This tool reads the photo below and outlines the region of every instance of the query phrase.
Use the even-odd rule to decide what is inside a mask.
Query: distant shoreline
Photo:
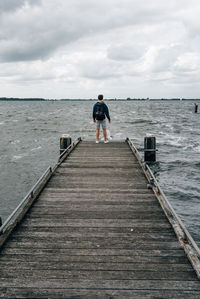
[[[200,101],[200,98],[191,99],[189,98],[162,98],[158,99],[150,98],[132,98],[120,99],[114,98],[116,99],[109,98],[111,99],[104,99],[107,101],[128,101],[126,102],[133,101]],[[14,98],[0,97],[0,101],[55,101],[59,102],[60,101],[97,101],[97,99],[53,99],[35,98]]]

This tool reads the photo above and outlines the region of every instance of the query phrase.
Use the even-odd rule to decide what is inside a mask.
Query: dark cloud
[[[143,1],[139,0],[103,0],[99,1],[89,0],[0,0],[0,77],[3,82],[28,82],[31,86],[31,81],[36,83],[40,81],[50,89],[49,81],[55,81],[57,91],[59,86],[64,86],[70,82],[78,82],[83,89],[92,88],[96,89],[96,85],[107,84],[118,90],[123,82],[128,89],[137,87],[131,87],[133,78],[138,80],[137,88],[144,86],[144,81],[154,86],[154,82],[172,82],[175,77],[177,87],[179,78],[181,82],[184,73],[184,80],[189,82],[195,76],[199,78],[200,61],[199,56],[200,43],[198,38],[200,22],[198,15],[200,5],[197,0],[164,1],[156,0]],[[7,86],[0,82],[1,86]]]
[[[122,1],[118,0],[103,0],[99,2],[91,0],[83,1],[74,1],[70,0],[66,1],[56,0],[58,1],[22,0],[4,0],[0,2],[2,11],[8,11],[15,10],[12,21],[10,16],[5,16],[0,23],[1,29],[3,33],[0,37],[0,61],[23,61],[39,59],[46,57],[61,47],[79,39],[104,33],[128,26],[133,31],[135,27],[141,26],[145,24],[155,24],[159,22],[164,22],[164,16],[171,14],[176,5],[160,4],[159,0],[152,0],[151,3],[147,2],[144,3],[138,0],[126,0]],[[111,59],[134,59],[138,54],[127,47],[121,53],[118,46],[115,50],[111,48],[108,54]],[[41,4],[36,11],[31,7],[27,7],[26,4],[31,5]]]
[[[0,3],[0,14],[2,13],[11,12],[21,8],[22,7],[27,4],[28,5],[37,5],[41,3],[41,0],[1,0]]]
[[[25,2],[25,0],[1,0],[0,3],[0,13],[9,12],[9,11],[13,11],[23,6]]]

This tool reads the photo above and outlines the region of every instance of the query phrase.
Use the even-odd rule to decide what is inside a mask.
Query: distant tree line
[[[199,101],[200,99],[200,98],[131,98],[129,97],[125,99],[121,98],[112,98],[104,99],[107,101],[162,101]],[[4,97],[0,97],[0,101],[95,101],[98,99],[92,99],[94,98],[88,99],[53,99],[35,98],[16,98],[10,97],[12,98]]]
[[[45,99],[41,98],[13,98],[1,97],[0,100],[3,101],[45,101]]]

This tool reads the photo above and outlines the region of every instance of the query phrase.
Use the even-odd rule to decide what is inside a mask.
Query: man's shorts
[[[106,119],[102,120],[96,120],[96,129],[100,129],[100,125],[102,128],[102,129],[106,129]]]

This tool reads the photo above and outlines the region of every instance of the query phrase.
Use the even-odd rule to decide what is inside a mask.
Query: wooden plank
[[[144,234],[138,233],[130,234],[132,233],[122,234],[109,234],[106,232],[99,234],[85,233],[87,234],[75,233],[67,233],[63,232],[62,235],[62,239],[63,241],[72,240],[90,240],[97,241],[102,239],[103,240],[107,241],[107,239],[110,240],[123,240],[127,242],[127,240],[130,240],[130,242],[137,241],[141,241],[145,242],[151,241],[157,243],[155,242],[161,241],[165,242],[176,241],[176,240],[175,236],[170,235],[166,234],[160,237],[158,233],[150,234]],[[59,233],[49,232],[50,233],[42,232],[44,233],[38,232],[31,232],[26,230],[26,231],[16,234],[12,237],[11,236],[11,240],[16,240],[20,241],[23,236],[23,240],[27,240],[27,238],[33,240],[38,241],[43,240],[47,242],[59,241],[60,239],[60,235]]]
[[[113,195],[113,194],[112,190],[108,187],[105,187],[105,189],[102,185],[98,188],[81,188],[77,186],[75,187],[77,188],[70,188],[70,186],[66,188],[62,185],[62,187],[59,187],[57,188],[54,186],[47,185],[46,188],[48,192],[50,192],[55,193],[59,195],[59,193],[66,193],[66,194],[70,193],[72,195],[70,196],[86,194],[89,196],[92,194],[99,195],[97,194],[101,195],[101,199],[102,198],[102,194],[104,194],[104,197],[108,195]],[[115,187],[114,192],[114,193],[121,194],[121,196],[129,194],[129,195],[133,195],[133,194],[137,195],[141,194],[152,195],[152,190],[148,189],[136,188],[119,188]]]
[[[64,285],[63,287],[58,289],[56,288],[47,289],[43,288],[37,289],[39,288],[30,288],[26,287],[18,289],[19,288],[0,288],[0,294],[1,292],[0,298],[9,298],[7,296],[14,298],[21,298],[28,299],[32,298],[39,299],[43,298],[60,299],[84,298],[91,299],[112,299],[110,298],[130,299],[134,298],[141,299],[148,298],[146,299],[159,298],[171,298],[182,299],[186,298],[195,299],[199,299],[199,291],[192,290],[188,291],[184,290],[134,290],[126,290],[104,289],[72,289],[68,288]]]
[[[105,204],[99,203],[99,201],[94,202],[92,205],[87,202],[76,204],[73,203],[75,202],[70,202],[70,204],[68,200],[67,205],[64,201],[59,205],[55,204],[47,205],[49,204],[43,205],[35,205],[32,209],[31,213],[28,214],[35,214],[39,215],[43,213],[42,208],[45,208],[46,213],[53,214],[60,214],[74,212],[78,211],[78,212],[82,211],[87,212],[93,211],[100,212],[110,212],[108,211],[117,212],[128,212],[132,214],[134,217],[134,213],[138,213],[145,214],[144,210],[144,205],[146,212],[151,213],[157,213],[157,212],[162,214],[162,211],[157,203],[156,204],[152,204],[148,202],[147,201],[146,205],[136,204],[134,206],[133,202],[130,204],[121,203],[116,204],[115,202],[111,204]]]
[[[124,219],[137,220],[135,219],[151,220],[152,216],[156,217],[156,221],[161,220],[162,222],[164,215],[162,212],[156,211],[152,211],[148,214],[144,212],[138,213],[138,211],[112,211],[114,212],[103,210],[105,211],[95,211],[95,209],[94,209],[90,211],[82,210],[84,211],[72,211],[74,210],[69,211],[64,209],[56,209],[50,210],[46,209],[45,214],[40,212],[35,211],[37,212],[31,214],[31,219],[40,218],[42,214],[43,220],[46,219],[50,218],[54,221],[54,217],[58,218],[58,215],[62,216],[63,220],[66,219],[78,219],[76,218],[85,219],[117,219],[119,220]],[[30,215],[30,212],[29,214],[26,215]]]
[[[79,190],[82,188],[88,189],[87,190],[88,193],[92,192],[92,190],[97,189],[99,185],[98,183],[81,183],[83,182],[75,183],[70,183],[69,188],[64,182],[60,181],[51,181],[50,183],[49,181],[48,187],[51,187],[59,189],[64,187],[62,186],[66,186],[65,187],[66,192],[73,188],[74,192]],[[135,184],[134,183],[120,184],[120,187],[118,183],[110,183],[108,182],[104,184],[102,182],[102,188],[98,190],[102,190],[100,191],[103,192],[104,188],[109,190],[113,188],[114,189],[118,189],[126,191],[129,190],[133,192],[134,192],[135,189],[136,191],[141,190],[141,193],[144,189],[144,184],[139,183]]]
[[[93,238],[123,238],[132,239],[130,238],[137,239],[150,239],[167,240],[171,239],[176,240],[175,234],[170,231],[165,231],[160,234],[159,231],[144,232],[140,230],[140,231],[136,230],[116,231],[110,231],[106,229],[101,231],[100,231],[96,229],[92,230],[85,229],[76,230],[78,229],[65,230],[67,229],[51,230],[47,230],[39,228],[38,228],[34,230],[29,228],[28,229],[24,228],[26,229],[20,229],[22,230],[16,232],[14,236],[21,237],[21,238],[26,236],[33,237],[39,237],[46,238],[44,237],[60,238],[60,234],[62,234],[62,238],[68,238],[73,237],[80,238],[84,238],[88,237]]]
[[[120,262],[116,263],[111,263],[110,261],[102,263],[96,263],[92,261],[88,262],[83,261],[81,262],[79,261],[75,262],[66,260],[58,261],[53,261],[55,260],[49,262],[49,260],[45,261],[41,259],[35,258],[31,260],[27,260],[23,255],[23,258],[13,258],[5,260],[0,261],[0,271],[5,274],[4,270],[9,271],[15,271],[18,266],[20,265],[21,270],[44,270],[44,269],[61,271],[65,270],[66,271],[76,271],[80,270],[85,271],[134,271],[136,274],[136,271],[141,271],[146,272],[150,271],[155,272],[172,272],[176,274],[178,278],[179,273],[187,272],[187,271],[191,272],[194,278],[195,272],[190,264],[185,264],[169,263],[171,264],[164,263],[160,264],[156,263],[124,263]]]
[[[67,288],[72,289],[70,288],[77,289],[106,289],[125,290],[125,289],[129,290],[133,289],[142,290],[146,289],[157,290],[196,290],[200,291],[200,285],[199,281],[192,281],[156,280],[114,280],[112,279],[104,280],[102,276],[102,279],[97,280],[94,278],[90,280],[86,279],[67,279]],[[0,278],[0,284],[1,288],[6,287],[12,287],[16,288],[19,284],[23,288],[47,288],[51,289],[58,288],[63,288],[63,279],[45,279],[45,277],[35,278],[31,279],[31,272],[29,277],[24,276],[23,280],[19,278],[10,279],[4,278]]]
[[[150,198],[147,197],[147,200],[143,202],[140,200],[136,200],[135,202],[131,199],[120,198],[116,201],[116,199],[107,197],[102,199],[99,197],[94,196],[93,198],[88,198],[86,197],[82,200],[80,196],[74,198],[74,197],[71,198],[63,196],[59,197],[48,198],[48,200],[42,200],[36,203],[33,208],[32,211],[40,213],[44,209],[48,211],[54,211],[57,213],[62,212],[62,206],[65,211],[78,211],[82,210],[91,211],[107,212],[111,211],[120,212],[120,208],[122,212],[136,212],[145,214],[144,208],[146,211],[146,213],[160,212],[161,213],[163,212],[158,203]],[[58,198],[58,203],[57,201]]]
[[[37,225],[39,226],[30,226],[21,224],[20,229],[21,230],[15,232],[15,236],[16,234],[26,232],[24,233],[38,232],[38,233],[42,232],[53,233],[57,233],[63,236],[63,234],[77,234],[86,235],[87,233],[92,236],[94,234],[96,237],[99,234],[113,235],[118,234],[127,235],[128,238],[130,233],[131,234],[157,234],[161,238],[167,234],[169,234],[175,236],[175,234],[172,230],[170,226],[161,228],[162,227],[149,227],[145,226],[141,223],[140,226],[131,227],[119,227],[121,226],[115,227],[85,227],[81,226],[77,227],[69,226],[67,228],[62,226],[58,227],[50,227],[48,226],[44,227]]]
[[[81,280],[90,279],[95,275],[95,279],[98,280],[104,279],[105,280],[126,280],[130,281],[135,280],[160,280],[158,281],[166,280],[175,281],[179,280],[188,282],[196,280],[196,275],[194,271],[178,271],[180,272],[172,271],[165,271],[137,270],[138,271],[132,270],[91,270],[93,269],[85,270],[81,269],[77,270],[72,269],[66,270],[55,268],[50,270],[48,266],[46,268],[37,270],[32,267],[30,268],[31,265],[29,265],[29,269],[21,269],[21,271],[18,271],[18,275],[17,278],[23,280],[24,277],[29,278],[30,281],[40,278],[44,277],[48,280],[57,279],[63,279],[68,280],[73,279],[75,282],[75,279]],[[16,268],[9,267],[9,270],[6,266],[4,269],[0,269],[0,283],[3,278],[11,279],[15,279],[16,273]],[[29,272],[31,268],[31,273]]]
[[[54,188],[48,188],[50,189],[46,189],[44,196],[41,196],[40,199],[39,203],[42,203],[46,201],[51,201],[53,200],[56,204],[56,200],[74,201],[79,199],[80,202],[89,200],[92,204],[94,200],[95,205],[97,201],[98,202],[115,202],[116,204],[121,201],[124,205],[127,201],[127,204],[137,204],[137,202],[144,203],[148,201],[154,202],[155,205],[159,204],[158,203],[154,196],[153,198],[152,193],[145,190],[144,191],[140,189],[137,190],[138,193],[128,190],[118,190],[118,188],[115,192],[111,193],[109,189],[105,190],[104,195],[103,197],[102,194],[99,189],[94,189],[90,192],[87,191],[89,190],[84,189],[76,191],[74,190],[69,192],[69,190],[62,190]],[[55,191],[58,190],[58,192]]]
[[[148,229],[153,228],[161,229],[162,228],[169,228],[172,226],[167,222],[168,221],[163,219],[162,222],[158,219],[148,220],[141,220],[143,221],[136,219],[126,219],[128,220],[120,219],[104,219],[103,221],[100,219],[89,219],[91,220],[83,219],[75,219],[73,222],[73,219],[65,219],[65,221],[62,221],[62,219],[57,219],[57,216],[54,223],[53,221],[52,223],[51,219],[40,219],[40,221],[37,220],[39,219],[30,219],[26,218],[22,223],[22,227],[26,225],[30,226],[49,227],[90,227],[124,227],[132,229],[134,229],[134,227],[143,227],[147,225]]]
[[[42,240],[37,240],[37,242],[30,240],[24,240],[20,242],[11,239],[11,241],[7,244],[7,248],[27,248],[56,249],[94,249],[98,248],[105,249],[133,249],[155,250],[159,247],[160,249],[167,250],[172,249],[176,250],[181,248],[180,244],[176,241],[172,242],[166,242],[144,241],[136,241],[138,242],[119,240],[108,239],[104,241],[100,240],[102,239],[96,240],[87,240],[85,241],[81,240],[77,243],[77,239],[73,241],[72,240],[64,241],[60,240],[60,241],[52,244],[52,241],[46,242]]]
[[[65,248],[36,248],[35,247],[33,251],[30,247],[24,248],[26,247],[11,247],[5,246],[7,247],[3,250],[3,254],[11,254],[35,256],[42,256],[45,258],[46,254],[50,256],[54,255],[54,258],[59,258],[65,256],[69,257],[70,256],[77,256],[75,257],[81,256],[86,259],[88,256],[92,256],[92,258],[96,259],[100,258],[105,260],[108,255],[110,260],[118,262],[119,255],[125,259],[131,261],[138,262],[143,260],[148,262],[152,261],[152,256],[156,258],[160,257],[164,262],[166,257],[169,262],[169,258],[175,258],[177,264],[178,259],[182,263],[188,262],[188,259],[186,259],[184,251],[181,249],[162,249],[164,248],[156,249],[151,249],[151,250],[143,248],[139,249],[127,249],[111,248],[105,249],[107,248],[101,249],[100,247],[92,248],[73,248],[73,250]],[[55,252],[59,256],[55,257]]]

